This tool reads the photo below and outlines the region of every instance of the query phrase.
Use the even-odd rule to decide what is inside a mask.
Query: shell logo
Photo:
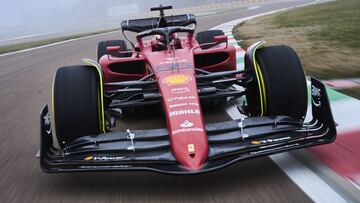
[[[186,84],[193,79],[188,75],[182,74],[176,74],[174,75],[168,76],[164,78],[162,82],[165,83],[170,86],[171,85],[177,85]]]

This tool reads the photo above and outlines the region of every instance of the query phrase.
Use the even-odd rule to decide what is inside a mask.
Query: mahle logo
[[[196,114],[200,114],[200,110],[196,109],[188,109],[184,110],[172,111],[169,113],[170,118],[171,117],[183,115]]]

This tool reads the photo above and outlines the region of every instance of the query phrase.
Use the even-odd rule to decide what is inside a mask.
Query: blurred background
[[[176,0],[68,0],[56,1],[34,0],[17,0],[11,1],[1,0],[0,9],[0,164],[0,202],[332,202],[360,202],[360,99],[360,8],[360,0]],[[99,42],[105,40],[124,39],[119,29],[121,20],[153,16],[158,16],[158,12],[149,13],[150,8],[159,5],[173,5],[174,11],[165,11],[165,14],[176,14],[193,13],[197,16],[198,30],[219,29],[223,30],[233,46],[245,48],[255,41],[264,40],[269,44],[285,44],[294,48],[301,58],[307,76],[314,76],[319,78],[326,84],[334,118],[337,123],[338,137],[334,143],[240,162],[217,172],[193,176],[168,176],[145,172],[133,173],[93,173],[48,175],[43,172],[35,155],[39,152],[39,113],[45,104],[51,104],[51,86],[54,73],[60,67],[68,65],[81,64],[81,58],[96,58],[96,49]],[[141,119],[122,119],[122,124],[131,128],[155,128],[164,121],[153,115],[143,115]],[[230,118],[222,108],[213,110],[211,116],[215,119]],[[243,68],[243,49],[237,48],[237,66]],[[272,13],[287,8],[292,9]]]
[[[137,1],[135,0],[71,0],[53,1],[33,0],[29,1],[25,0],[18,0],[14,1],[1,1],[0,14],[0,45],[11,44],[21,40],[28,38],[39,36],[59,35],[70,34],[89,31],[96,31],[100,29],[106,29],[117,28],[121,25],[119,20],[131,14],[135,15],[141,13],[148,12],[150,7],[161,4],[166,5],[172,5],[176,8],[190,7],[208,4],[229,2],[232,0],[184,0],[180,1],[164,0]]]

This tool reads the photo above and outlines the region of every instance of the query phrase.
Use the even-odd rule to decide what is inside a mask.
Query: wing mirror
[[[217,36],[214,36],[213,38],[213,42],[212,42],[201,44],[200,45],[195,47],[192,49],[193,51],[199,48],[204,49],[208,49],[213,47],[222,43],[225,43],[225,50],[228,46],[228,37],[225,35],[221,35]]]
[[[228,37],[225,35],[221,35],[217,36],[214,36],[213,41],[219,43],[227,42],[228,41]]]
[[[106,47],[107,52],[117,52],[121,51],[121,47],[119,46],[108,46],[110,47]]]

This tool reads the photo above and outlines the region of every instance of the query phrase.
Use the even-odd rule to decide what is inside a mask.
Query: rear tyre
[[[105,55],[109,54],[116,57],[124,57],[128,55],[126,54],[114,52],[110,53],[106,50],[107,47],[112,46],[119,46],[121,47],[121,51],[125,51],[127,50],[127,46],[124,40],[110,40],[108,41],[103,41],[99,42],[98,47],[97,53],[98,61],[99,61],[102,56]]]
[[[92,67],[86,66],[66,66],[68,67],[63,67],[57,70],[54,80],[53,93],[53,105],[56,133],[59,145],[62,147],[66,144],[82,136],[96,134],[100,134],[99,105],[99,79],[96,72]]]
[[[264,99],[265,102],[263,115],[267,116],[278,115],[285,115],[300,119],[304,119],[307,111],[307,86],[304,71],[300,60],[295,51],[290,47],[282,45],[272,46],[261,48],[256,51],[255,57],[260,69],[261,74],[263,83],[263,87],[262,91],[265,90]],[[260,95],[257,78],[255,75],[255,77],[256,88],[249,88],[252,90],[258,92],[247,95],[248,104],[251,115],[259,115],[260,111],[258,107]],[[256,108],[253,104],[256,104]]]
[[[223,31],[221,30],[208,30],[206,31],[198,32],[195,37],[199,44],[201,45],[206,43],[210,43],[214,42],[214,37],[217,36],[225,35]],[[202,49],[206,49],[210,48],[216,45],[205,45],[200,47],[204,48]]]

